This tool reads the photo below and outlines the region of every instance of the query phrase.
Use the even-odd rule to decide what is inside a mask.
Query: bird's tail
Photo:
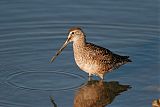
[[[124,62],[128,63],[126,62],[132,62],[130,58],[129,60],[129,56],[123,56],[123,57]]]

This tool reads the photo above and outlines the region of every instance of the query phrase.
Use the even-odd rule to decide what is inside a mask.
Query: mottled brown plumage
[[[114,53],[107,49],[96,45],[91,43],[86,42],[86,37],[84,33],[81,28],[76,27],[69,29],[69,33],[68,38],[64,44],[54,57],[52,58],[51,62],[54,60],[67,45],[69,42],[73,42],[73,48],[75,61],[76,63],[79,67],[81,69],[89,74],[89,76],[93,75],[91,74],[99,76],[102,80],[107,72],[113,71],[111,70],[115,69],[128,62],[131,62],[131,60],[127,58],[129,58],[129,56],[122,56]]]

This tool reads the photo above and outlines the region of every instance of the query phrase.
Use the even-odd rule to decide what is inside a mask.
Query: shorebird
[[[129,56],[122,56],[114,53],[108,49],[102,47],[94,44],[92,43],[86,42],[86,36],[82,29],[78,27],[74,27],[70,29],[69,28],[69,32],[67,40],[64,43],[61,48],[57,51],[56,55],[52,57],[51,62],[55,61],[54,60],[62,51],[70,42],[73,42],[73,46],[74,58],[76,63],[80,69],[88,73],[90,78],[93,75],[95,75],[99,77],[103,80],[106,73],[118,68],[122,65],[132,61],[129,58]]]

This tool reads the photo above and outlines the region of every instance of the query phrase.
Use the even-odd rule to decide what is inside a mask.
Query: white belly
[[[87,61],[83,60],[85,61],[79,59],[75,59],[75,61],[79,68],[88,73],[95,74],[96,71],[98,67],[99,66],[92,63],[85,63],[89,61]]]

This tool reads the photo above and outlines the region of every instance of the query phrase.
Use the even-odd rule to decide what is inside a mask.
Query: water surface
[[[68,0],[69,1],[61,0],[2,0],[0,2],[0,83],[0,107],[52,107],[49,96],[53,96],[58,107],[73,107],[76,93],[80,89],[83,84],[87,83],[88,78],[86,73],[82,72],[75,63],[73,57],[72,45],[69,45],[55,61],[51,64],[49,63],[50,59],[55,53],[65,40],[67,37],[67,30],[73,26],[80,26],[86,34],[88,41],[105,47],[116,53],[123,55],[129,55],[133,62],[124,66],[105,76],[105,82],[117,81],[123,85],[131,85],[132,88],[122,93],[114,99],[111,104],[106,107],[150,107],[152,100],[160,97],[160,67],[159,36],[160,36],[158,11],[159,9],[159,0],[136,0],[132,1],[124,0],[119,1],[107,0],[109,1],[104,0],[98,1],[99,0],[90,1],[82,0],[80,1]],[[94,79],[98,79],[96,76]]]

